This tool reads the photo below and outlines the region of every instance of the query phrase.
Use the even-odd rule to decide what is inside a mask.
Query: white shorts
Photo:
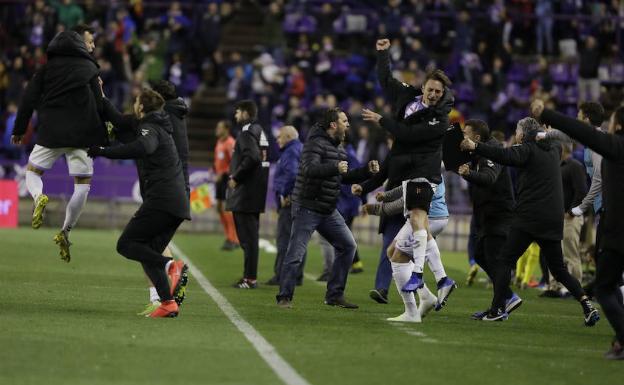
[[[414,243],[413,230],[410,221],[407,220],[394,239],[395,241],[395,248],[407,255],[412,256],[413,252]],[[431,234],[434,238],[440,234],[448,224],[448,218],[437,218],[433,219],[429,219],[429,226]]]
[[[63,155],[65,155],[67,161],[69,174],[70,176],[81,177],[91,177],[93,174],[93,159],[88,157],[86,149],[74,148],[49,148],[38,145],[35,145],[29,157],[29,162],[33,167],[42,171],[49,170],[58,159]]]

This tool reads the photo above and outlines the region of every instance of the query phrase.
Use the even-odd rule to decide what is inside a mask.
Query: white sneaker
[[[426,297],[426,298],[422,300],[418,307],[418,312],[421,318],[424,318],[430,311],[434,309],[438,301],[436,296],[432,295]]]
[[[422,321],[420,316],[418,312],[417,311],[415,315],[410,315],[406,312],[404,312],[404,313],[396,317],[391,318],[387,318],[387,321],[394,322],[404,322],[417,323],[421,323]]]

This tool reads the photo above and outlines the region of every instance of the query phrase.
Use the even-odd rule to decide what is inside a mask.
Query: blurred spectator
[[[538,55],[544,54],[543,48],[545,40],[546,44],[546,55],[553,55],[553,15],[552,0],[537,0],[535,5],[536,27],[536,35],[537,45],[536,50]]]
[[[358,136],[354,153],[357,160],[360,164],[367,164],[370,159],[375,155],[374,151],[374,147],[370,137],[370,130],[367,124],[361,123],[357,128],[357,136]]]
[[[579,58],[578,77],[579,101],[598,101],[600,96],[600,82],[598,78],[598,71],[601,60],[601,54],[597,45],[596,39],[592,36],[588,36],[585,41],[584,48],[580,50]]]
[[[84,21],[84,14],[83,9],[72,0],[64,0],[60,1],[56,0],[49,0],[49,4],[56,10],[59,23],[65,27],[65,29],[71,29],[76,25]]]

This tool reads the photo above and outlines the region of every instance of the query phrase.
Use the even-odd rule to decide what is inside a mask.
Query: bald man
[[[283,260],[287,250],[290,237],[292,221],[291,210],[291,194],[294,187],[302,149],[303,146],[299,139],[298,132],[295,127],[288,125],[280,128],[277,138],[277,141],[280,148],[280,157],[277,163],[274,179],[274,188],[276,196],[278,211],[277,248],[278,250],[274,266],[274,271],[275,275],[266,283],[270,285],[279,285],[280,281],[280,273]],[[301,284],[303,276],[303,265],[302,263],[300,273],[297,278],[297,284]]]

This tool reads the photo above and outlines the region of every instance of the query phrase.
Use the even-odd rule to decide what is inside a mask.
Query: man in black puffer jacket
[[[257,118],[257,105],[251,100],[242,100],[237,103],[235,109],[235,121],[242,126],[242,130],[237,136],[230,166],[228,189],[226,195],[226,210],[232,211],[239,241],[244,253],[244,268],[243,277],[233,286],[242,289],[253,289],[257,287],[257,272],[259,253],[259,214],[264,212],[267,192],[269,165],[267,157],[268,142],[261,126],[255,122]]]
[[[302,153],[292,198],[292,230],[287,252],[282,265],[280,288],[279,293],[276,297],[280,307],[290,307],[300,266],[312,233],[316,230],[336,249],[335,261],[328,281],[325,304],[347,308],[358,307],[345,301],[344,294],[347,278],[357,246],[351,232],[336,207],[340,192],[341,183],[350,184],[364,181],[380,170],[377,161],[372,161],[365,167],[349,171],[345,151],[340,144],[349,128],[349,122],[345,113],[336,107],[325,112],[320,123],[313,127],[304,146]]]
[[[37,142],[30,155],[25,178],[26,186],[35,203],[32,219],[32,227],[36,229],[41,226],[48,198],[43,192],[43,182],[41,177],[45,171],[50,169],[58,158],[65,155],[68,164],[69,174],[74,177],[74,191],[67,205],[65,221],[60,232],[53,239],[59,245],[61,258],[70,262],[70,251],[69,232],[75,225],[86,202],[93,172],[93,163],[86,153],[86,149],[95,145],[103,145],[107,143],[106,129],[100,117],[102,110],[102,93],[98,78],[99,67],[92,53],[94,49],[93,30],[85,25],[78,25],[71,31],[58,33],[50,43],[47,50],[48,61],[33,77],[28,83],[19,107],[12,139],[13,144],[20,144],[34,110],[38,111]]]
[[[140,262],[145,272],[155,286],[162,303],[160,307],[150,314],[150,317],[176,317],[179,310],[174,298],[178,297],[186,282],[180,278],[186,276],[187,267],[183,262],[161,255],[182,221],[190,219],[190,206],[182,167],[172,135],[173,129],[168,115],[163,111],[164,101],[159,94],[151,90],[143,90],[136,100],[134,106],[135,116],[139,119],[135,139],[122,145],[110,147],[91,147],[88,152],[90,157],[103,156],[112,159],[137,159],[143,202],[139,210],[135,213],[118,240],[117,251],[127,258]]]
[[[517,201],[508,237],[497,260],[494,284],[494,296],[490,310],[481,319],[485,321],[501,321],[508,318],[509,306],[509,287],[512,269],[519,258],[533,241],[537,243],[546,259],[550,271],[557,280],[562,283],[582,306],[587,326],[592,326],[599,320],[599,316],[583,290],[578,280],[571,276],[564,264],[561,246],[564,213],[563,192],[560,164],[561,147],[546,140],[537,142],[536,137],[541,128],[538,122],[532,118],[524,118],[518,122],[516,132],[516,142],[521,143],[509,148],[503,148],[473,141],[466,137],[461,144],[461,150],[470,151],[497,163],[518,168]]]

